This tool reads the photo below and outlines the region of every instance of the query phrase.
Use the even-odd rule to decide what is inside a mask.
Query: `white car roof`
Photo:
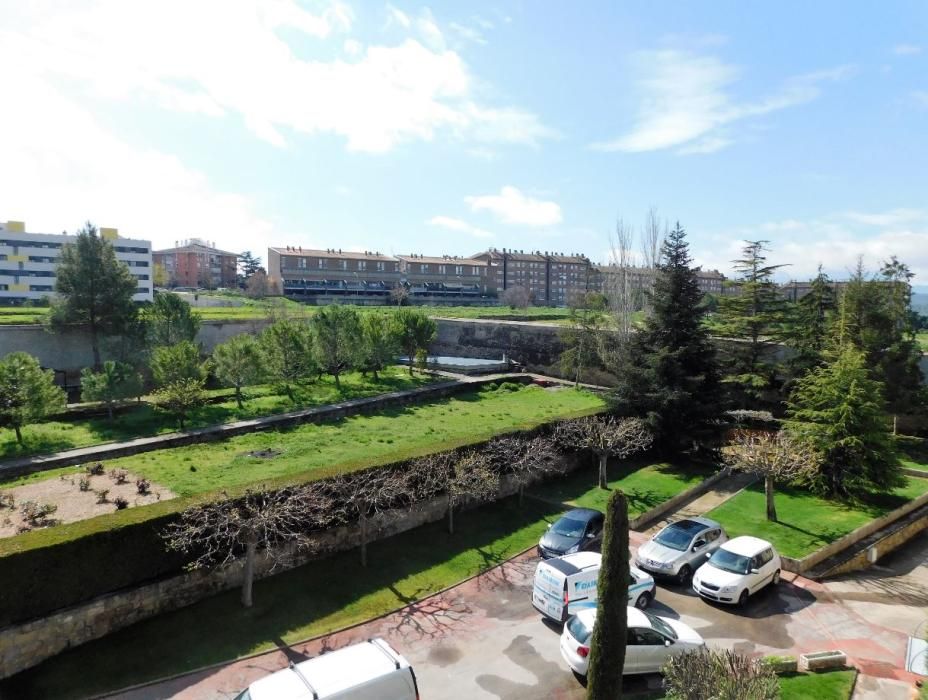
[[[313,658],[254,682],[248,689],[252,700],[295,700],[312,699],[312,692],[298,675],[302,675],[321,698],[329,697],[361,683],[393,673],[399,668],[409,667],[408,662],[401,656],[387,651],[390,647],[380,639],[354,645]]]
[[[560,557],[564,561],[569,563],[581,570],[600,566],[602,557],[600,553],[588,551],[582,551],[575,553]]]
[[[651,623],[642,610],[632,606],[627,606],[627,626],[632,627],[647,628],[651,628]],[[592,629],[594,623],[597,615],[597,608],[583,609],[576,613],[576,617],[580,618],[588,629]]]
[[[739,536],[726,542],[721,545],[722,548],[738,555],[751,557],[772,546],[769,542],[753,536]]]

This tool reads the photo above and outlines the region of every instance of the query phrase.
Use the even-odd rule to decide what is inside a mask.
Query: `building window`
[[[321,269],[326,269],[327,267],[327,260],[325,259],[320,258],[319,260],[318,258],[318,267]]]
[[[347,260],[341,260],[339,261],[340,265],[341,270],[347,270]]]
[[[427,264],[420,264],[420,273],[427,274],[429,271],[429,265]]]
[[[472,269],[472,274],[475,276],[479,276],[480,274],[480,270],[478,267],[474,266]]]
[[[438,271],[440,275],[445,275],[447,274],[446,265],[439,265],[438,267]]]
[[[298,268],[303,269],[307,268],[307,259],[304,257],[297,259],[297,264]]]
[[[377,271],[384,271],[385,267],[385,266],[384,262],[380,261],[376,262],[376,267]]]
[[[362,260],[358,260],[358,270],[361,271],[366,271],[367,267],[367,261]]]
[[[455,266],[455,274],[459,276],[464,274],[464,266],[457,265],[459,266]]]

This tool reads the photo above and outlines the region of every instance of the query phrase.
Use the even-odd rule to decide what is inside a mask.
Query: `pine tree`
[[[363,337],[360,319],[358,313],[353,307],[334,304],[320,309],[310,320],[313,340],[312,345],[314,359],[322,371],[332,375],[335,381],[336,388],[340,389],[340,375],[355,368],[361,362],[363,349]]]
[[[837,303],[834,285],[820,265],[816,276],[812,282],[808,293],[792,306],[785,341],[796,353],[788,362],[790,374],[794,379],[802,376],[825,361],[824,355],[831,337]]]
[[[646,421],[659,449],[672,453],[688,448],[694,443],[709,437],[716,431],[717,419],[722,413],[722,394],[715,351],[703,322],[702,296],[689,252],[685,231],[678,224],[663,242],[650,302],[651,312],[642,329],[632,335],[620,350],[613,372],[618,378],[617,388],[613,396],[616,410],[620,415],[641,417]]]
[[[144,316],[148,324],[148,330],[149,342],[152,347],[170,346],[183,341],[194,341],[199,330],[201,322],[201,316],[192,310],[190,304],[174,293],[162,292],[155,295],[153,304],[145,309]]]
[[[744,408],[761,400],[766,392],[774,387],[776,367],[770,359],[770,352],[773,346],[782,339],[786,315],[786,303],[773,280],[773,274],[784,265],[768,265],[766,261],[767,241],[745,241],[743,257],[734,261],[734,268],[739,274],[737,294],[727,295],[719,299],[716,334],[730,340],[726,348],[726,374],[723,381],[732,386],[737,400]]]
[[[239,409],[243,409],[242,388],[258,382],[264,373],[264,364],[262,351],[256,338],[248,334],[242,334],[232,337],[227,341],[216,346],[212,355],[215,375],[220,382],[235,389],[235,398]]]
[[[78,232],[76,243],[63,246],[57,268],[55,289],[57,296],[53,302],[49,319],[52,330],[59,331],[72,326],[84,326],[90,336],[95,368],[101,367],[100,341],[103,337],[119,335],[136,321],[138,309],[132,298],[138,287],[137,281],[124,262],[117,260],[113,246],[107,241],[97,235],[97,229],[89,222]]]
[[[55,384],[52,370],[43,370],[35,358],[23,352],[13,352],[0,360],[0,426],[13,428],[18,444],[23,445],[22,427],[53,413],[64,410],[66,403],[64,392]]]
[[[82,400],[102,402],[106,407],[109,420],[113,420],[113,410],[117,401],[137,397],[143,390],[142,376],[129,364],[111,361],[105,361],[100,372],[96,373],[89,368],[84,368],[81,374]]]
[[[622,684],[626,653],[628,589],[630,577],[629,564],[629,531],[627,499],[622,491],[616,490],[611,495],[607,505],[602,546],[602,558],[597,587],[598,598],[596,619],[590,645],[590,659],[587,679],[588,683],[587,700],[619,700],[622,694]]]
[[[813,487],[834,496],[856,496],[872,491],[888,491],[902,483],[901,470],[888,429],[881,384],[870,376],[865,353],[847,344],[831,362],[812,371],[800,380],[789,400],[787,430],[796,440],[813,448],[820,457],[819,473],[813,478]]]

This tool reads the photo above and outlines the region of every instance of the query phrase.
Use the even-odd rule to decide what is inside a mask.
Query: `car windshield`
[[[569,621],[567,625],[568,631],[578,643],[586,645],[591,635],[591,631],[578,616],[574,616]]]
[[[688,532],[674,525],[670,525],[663,530],[655,537],[655,541],[662,545],[675,550],[686,551],[692,538],[692,532]]]
[[[719,548],[712,556],[709,561],[714,566],[723,570],[738,574],[748,574],[750,567],[750,558],[748,557],[736,554],[723,548]]]
[[[246,690],[242,691],[239,695],[234,698],[234,700],[251,700],[250,692],[247,688]]]
[[[653,629],[659,632],[668,638],[676,640],[679,637],[674,629],[660,618],[650,613],[643,611],[645,615],[651,624]]]
[[[561,536],[577,538],[582,536],[586,526],[585,522],[565,517],[558,520],[552,527],[552,532]]]

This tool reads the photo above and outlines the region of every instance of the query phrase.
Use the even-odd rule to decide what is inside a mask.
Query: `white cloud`
[[[426,222],[427,224],[470,235],[479,238],[492,238],[494,234],[478,227],[476,227],[462,220],[446,216],[439,215],[433,217]]]
[[[733,260],[738,257],[744,240],[768,239],[769,243],[768,263],[789,265],[778,272],[778,279],[808,279],[814,276],[820,262],[828,274],[837,279],[846,278],[861,255],[869,271],[874,272],[894,254],[916,274],[915,284],[927,284],[928,273],[928,211],[901,208],[882,212],[840,212],[804,220],[788,219],[718,233],[694,252],[695,263],[731,274]]]
[[[525,195],[518,189],[512,186],[504,186],[498,195],[467,196],[464,201],[476,212],[485,210],[491,212],[503,223],[538,227],[553,226],[559,224],[562,220],[562,214],[560,206],[556,202],[534,199]]]
[[[460,36],[464,40],[483,45],[487,43],[487,41],[480,31],[479,31],[473,27],[454,22],[450,22],[448,27]]]
[[[678,152],[685,154],[714,152],[732,143],[732,137],[718,133],[723,127],[748,118],[756,117],[813,100],[821,94],[821,82],[837,80],[847,75],[849,68],[841,67],[794,77],[788,80],[774,93],[757,101],[739,102],[732,97],[732,88],[742,74],[739,69],[715,57],[671,49],[639,52],[634,60],[640,104],[635,123],[627,133],[614,140],[593,144],[594,149],[608,151],[642,152],[682,146]]]
[[[152,102],[160,107],[213,117],[237,115],[257,137],[281,148],[295,133],[327,133],[344,137],[350,150],[382,152],[409,140],[431,140],[442,130],[462,140],[531,144],[551,135],[534,114],[509,106],[486,105],[479,98],[480,88],[460,54],[443,48],[442,34],[428,9],[414,19],[391,7],[393,20],[423,36],[423,43],[409,36],[398,45],[364,47],[350,38],[342,44],[349,59],[307,60],[298,55],[284,37],[298,45],[300,41],[321,39],[348,30],[354,19],[348,6],[330,2],[320,14],[308,13],[292,0],[245,0],[229,3],[218,0],[202,0],[196,3],[168,0],[155,4],[124,3],[117,0],[87,0],[45,17],[30,15],[0,29],[0,43],[13,57],[5,65],[27,65],[39,73],[89,90],[91,99]]]
[[[922,47],[917,45],[908,44],[902,43],[904,44],[898,44],[893,47],[893,53],[900,56],[911,55],[917,55],[922,53]]]
[[[412,23],[411,20],[407,14],[390,4],[387,5],[388,24],[395,23],[404,28],[409,29]]]
[[[922,107],[928,108],[928,91],[912,91],[910,94],[915,101]]]

